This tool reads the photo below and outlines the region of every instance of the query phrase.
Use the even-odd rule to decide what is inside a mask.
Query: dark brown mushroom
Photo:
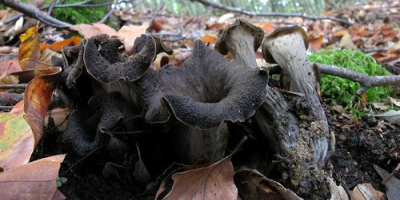
[[[258,68],[255,58],[256,58],[255,53],[260,46],[263,40],[264,34],[263,29],[252,24],[243,19],[237,19],[234,23],[228,26],[223,32],[219,38],[215,45],[216,50],[223,55],[226,55],[229,51],[233,56],[234,60],[248,67],[253,68]]]
[[[70,114],[67,127],[63,135],[63,140],[67,145],[71,147],[72,151],[78,155],[83,156],[98,148],[105,148],[112,138],[109,132],[123,117],[124,102],[122,97],[117,91],[105,94],[97,95],[90,99],[89,103],[89,107],[93,108],[94,112],[90,114],[89,109],[82,110],[75,110]]]
[[[183,123],[173,130],[179,131],[176,141],[180,147],[179,154],[183,154],[183,161],[191,163],[208,154],[214,162],[223,157],[227,139],[227,133],[224,129],[224,121],[242,122],[250,117],[255,113],[255,109],[262,104],[266,95],[265,89],[268,76],[262,71],[238,65],[227,60],[207,47],[201,41],[196,41],[194,49],[190,57],[179,67],[167,65],[160,70],[149,70],[137,83],[138,94],[141,105],[147,110],[145,118],[148,123],[162,123],[168,121],[172,115]]]
[[[156,48],[154,38],[146,35],[141,35],[143,36],[137,38],[135,41],[134,49],[141,49],[141,51],[129,57],[126,61],[118,62],[118,57],[112,57],[112,61],[110,58],[106,58],[99,52],[98,47],[101,51],[102,45],[96,46],[94,39],[85,39],[81,42],[84,48],[84,52],[83,59],[88,72],[92,77],[99,81],[103,83],[107,83],[121,79],[125,81],[134,81],[140,78],[148,69],[151,63],[154,59],[156,54]],[[115,50],[116,45],[112,45],[111,48]],[[110,40],[111,42],[116,40]],[[113,63],[113,61],[117,61]]]
[[[267,75],[260,70],[250,69],[244,66],[239,66],[231,63],[205,46],[202,42],[196,40],[193,54],[179,67],[168,65],[159,70],[149,70],[138,82],[140,93],[140,101],[144,108],[148,110],[146,114],[146,121],[153,123],[159,123],[166,122],[172,114],[185,124],[193,126],[202,129],[206,129],[218,126],[224,121],[241,122],[253,115],[256,109],[263,101],[266,94],[264,89],[267,82]]]

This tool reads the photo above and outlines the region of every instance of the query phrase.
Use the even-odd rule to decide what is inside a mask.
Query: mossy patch
[[[388,71],[378,64],[374,58],[366,55],[360,51],[352,50],[340,50],[330,48],[314,52],[309,56],[310,62],[315,62],[342,67],[366,74],[375,76],[390,75]],[[360,97],[355,93],[360,86],[360,84],[349,80],[329,75],[323,75],[321,88],[324,98],[334,104],[339,104],[345,106],[350,109],[353,110],[357,103]],[[374,87],[367,90],[367,100],[369,103],[376,102],[381,102],[393,93],[391,86],[387,86],[383,87]],[[352,113],[358,115],[361,113]]]
[[[100,21],[107,13],[109,8],[109,4],[105,6],[95,7],[71,7],[59,8],[55,8],[53,12],[53,17],[54,17],[62,21],[64,21],[73,24],[87,24],[94,23]],[[104,4],[110,1],[92,0],[89,5]],[[82,2],[82,0],[67,0],[62,2],[63,5],[68,4],[73,4],[75,3]]]

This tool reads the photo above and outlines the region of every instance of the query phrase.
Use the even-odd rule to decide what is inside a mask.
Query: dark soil
[[[37,151],[33,155],[32,159],[36,159],[62,153],[68,153],[60,169],[60,174],[62,185],[59,190],[69,199],[78,200],[94,199],[109,200],[123,200],[136,200],[153,199],[158,186],[156,182],[158,177],[173,163],[169,156],[174,154],[170,151],[171,141],[160,131],[136,140],[141,148],[142,157],[152,179],[150,184],[140,184],[132,177],[133,167],[138,160],[135,143],[128,143],[129,148],[122,159],[112,153],[102,150],[81,158],[77,157],[64,147],[60,137],[62,133],[58,131],[53,127],[48,127]],[[399,151],[400,147],[399,127],[385,122],[372,119],[352,120],[339,116],[335,117],[327,110],[327,115],[330,126],[336,137],[336,153],[330,158],[333,165],[333,175],[336,180],[346,187],[351,190],[359,183],[370,183],[378,190],[385,192],[385,187],[381,182],[382,180],[373,167],[374,163],[391,173],[400,161]],[[244,156],[247,147],[251,151],[271,151],[261,145],[266,141],[256,142],[250,138],[249,145],[244,145],[241,151],[234,157],[233,162],[241,162],[246,159],[255,160],[272,160],[271,155],[262,153],[249,156]],[[103,177],[103,169],[107,162],[113,162],[124,167],[109,178]],[[268,165],[264,161],[254,165],[265,169],[259,171],[267,173],[274,169],[267,169]],[[234,143],[242,137],[234,131],[231,142]],[[253,133],[253,137],[258,137],[257,133]]]

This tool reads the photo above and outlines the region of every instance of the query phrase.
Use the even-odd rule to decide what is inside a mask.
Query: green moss
[[[310,61],[315,62],[342,67],[366,74],[371,75],[389,75],[391,74],[380,65],[376,63],[375,59],[359,51],[351,50],[337,50],[329,48],[327,49],[314,52],[309,56]],[[359,98],[356,94],[356,92],[359,88],[359,83],[354,82],[349,80],[329,75],[323,75],[321,88],[323,96],[334,104],[339,104],[351,109],[353,109],[357,104]],[[367,90],[367,102],[377,102],[382,101],[387,98],[387,96],[392,94],[392,89],[389,85],[384,87],[374,87]]]
[[[97,22],[101,20],[107,13],[107,7],[110,7],[108,6],[104,6],[100,7],[72,7],[58,8],[54,9],[53,16],[58,19],[72,24],[82,24],[80,23],[88,24]],[[71,4],[79,2],[82,2],[82,0],[67,0],[62,2],[62,4]],[[108,1],[94,0],[89,3],[92,4],[102,4]]]

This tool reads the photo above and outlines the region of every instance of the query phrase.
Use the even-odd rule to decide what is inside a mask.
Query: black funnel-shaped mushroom
[[[216,50],[223,55],[225,55],[229,52],[231,53],[235,61],[248,67],[253,68],[258,68],[255,58],[256,58],[255,53],[260,46],[263,40],[264,35],[264,31],[259,27],[253,25],[245,20],[241,19],[237,19],[234,23],[228,26],[223,32],[218,40],[215,45]]]
[[[266,95],[265,88],[267,81],[267,76],[264,71],[252,69],[236,65],[228,61],[208,48],[201,41],[196,41],[192,55],[179,67],[168,65],[159,70],[150,70],[138,82],[141,95],[141,103],[147,111],[146,120],[150,123],[159,123],[166,122],[172,113],[179,120],[185,124],[204,129],[215,127],[225,121],[242,122],[253,115],[257,107],[261,105]]]
[[[63,142],[70,146],[74,153],[80,156],[84,156],[96,149],[103,147],[105,148],[111,139],[110,131],[112,130],[123,117],[122,111],[123,111],[125,103],[121,95],[117,91],[105,94],[97,95],[90,99],[89,103],[89,107],[93,108],[94,112],[91,114],[87,114],[87,108],[86,111],[75,110],[70,114],[67,127],[63,135]]]
[[[102,45],[96,45],[96,41],[95,38],[85,39],[81,42],[84,48],[84,52],[83,59],[88,72],[92,77],[99,81],[103,83],[107,83],[121,79],[125,81],[134,81],[140,78],[148,69],[150,65],[154,59],[156,54],[156,44],[153,37],[145,35],[143,35],[135,40],[135,44],[133,48],[136,50],[141,49],[140,51],[123,61],[118,61],[118,57],[113,56],[105,59],[104,55],[110,55],[107,53],[103,55],[100,52],[102,48],[106,48],[106,46],[102,47]],[[111,39],[105,44],[111,43],[110,48],[107,52],[114,51],[118,51],[117,46],[112,44],[118,39]]]
[[[162,123],[168,121],[173,114],[181,123],[177,129],[183,134],[178,134],[176,141],[181,150],[176,153],[182,154],[183,162],[193,163],[205,155],[209,155],[214,163],[224,156],[227,138],[227,133],[224,129],[224,121],[242,122],[250,117],[255,113],[255,109],[262,104],[266,95],[265,87],[267,83],[268,75],[262,70],[249,68],[227,60],[200,42],[196,40],[194,49],[190,57],[179,67],[167,65],[160,70],[149,70],[137,83],[138,93],[140,104],[147,110],[145,118],[148,123]]]

